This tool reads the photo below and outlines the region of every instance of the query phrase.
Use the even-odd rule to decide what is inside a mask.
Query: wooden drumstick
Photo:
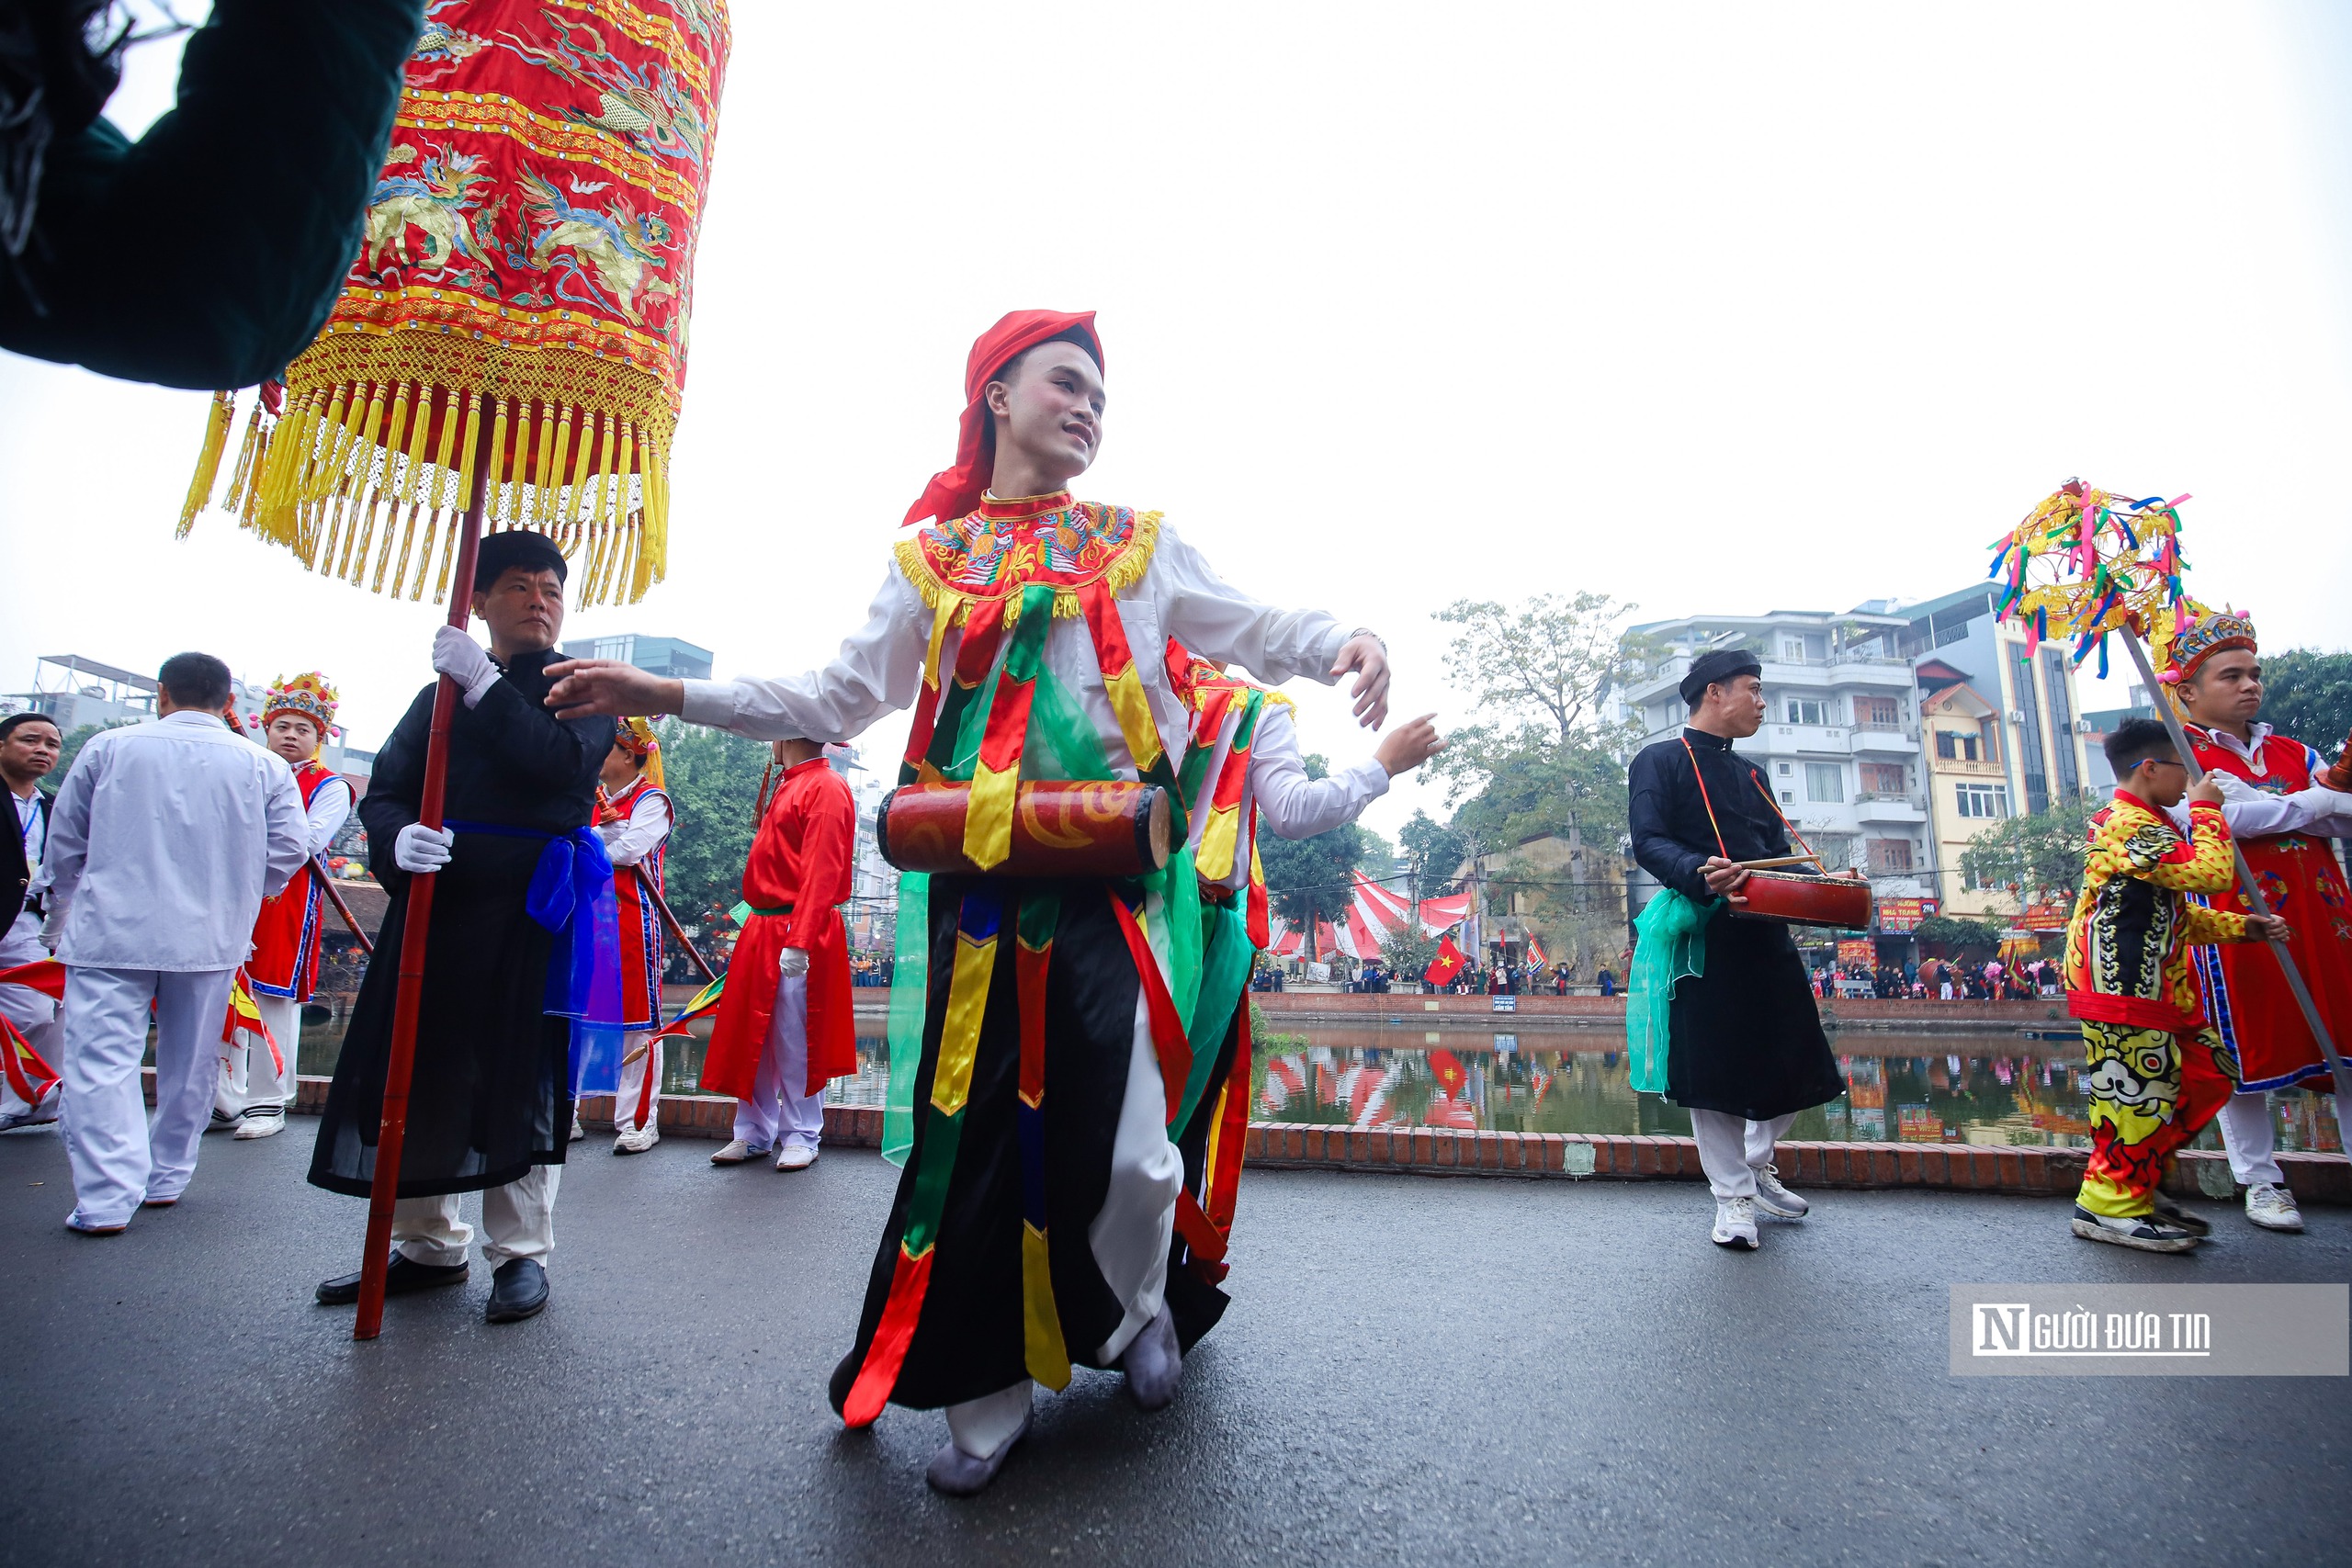
[[[1754,870],[1769,869],[1796,864],[1812,864],[1820,866],[1818,855],[1804,854],[1743,861],[1733,863],[1746,869]]]

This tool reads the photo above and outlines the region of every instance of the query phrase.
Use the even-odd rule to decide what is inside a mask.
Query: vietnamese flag
[[[1429,1052],[1427,1059],[1435,1077],[1448,1096],[1458,1095],[1467,1077],[1465,1069],[1453,1055],[1442,1048]]]
[[[1447,984],[1466,966],[1467,959],[1455,943],[1452,933],[1448,932],[1442,940],[1437,955],[1425,971],[1424,980],[1430,984],[1442,986]]]

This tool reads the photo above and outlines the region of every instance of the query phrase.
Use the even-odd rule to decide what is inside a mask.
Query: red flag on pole
[[[1442,940],[1437,956],[1427,968],[1423,977],[1427,983],[1440,986],[1447,984],[1466,965],[1467,960],[1449,932]]]

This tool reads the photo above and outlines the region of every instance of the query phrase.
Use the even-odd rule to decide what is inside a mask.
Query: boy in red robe
[[[2327,839],[2352,835],[2352,797],[2320,784],[2324,766],[2317,751],[2258,720],[2264,688],[2255,629],[2248,618],[2234,613],[2209,615],[2176,637],[2162,681],[2189,722],[2186,727],[2199,767],[2221,782],[2225,818],[2273,912],[2292,930],[2288,948],[2339,1052],[2352,1044],[2352,897]],[[2265,943],[2199,948],[2194,957],[2212,1023],[2241,1062],[2242,1085],[2217,1117],[2250,1223],[2274,1231],[2301,1232],[2303,1224],[2277,1160],[2268,1095],[2273,1090],[2332,1091],[2331,1070],[2273,953]],[[2243,892],[2236,885],[2209,899],[2218,911],[2248,912]]]
[[[319,760],[338,708],[338,694],[321,673],[311,671],[271,686],[261,715],[266,746],[291,766],[307,817],[308,861],[280,893],[264,899],[254,931],[252,954],[245,966],[247,985],[267,1036],[235,1029],[225,1043],[211,1122],[214,1129],[233,1128],[236,1139],[267,1138],[284,1129],[287,1107],[295,1100],[301,1010],[315,988],[322,941],[324,899],[315,865],[351,813],[355,798],[349,783]]]
[[[822,1092],[829,1078],[855,1072],[855,1041],[846,934],[838,907],[851,897],[855,815],[854,796],[816,740],[791,739],[773,742],[774,759],[785,769],[754,837],[742,884],[742,923],[701,1078],[704,1090],[738,1100],[733,1139],[712,1156],[713,1165],[736,1165],[775,1151],[777,1171],[797,1171],[813,1165],[822,1137]]]

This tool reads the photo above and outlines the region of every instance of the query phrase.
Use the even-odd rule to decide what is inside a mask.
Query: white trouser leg
[[[293,998],[253,993],[257,1012],[277,1043],[280,1064],[273,1062],[269,1044],[242,1031],[234,1043],[220,1045],[221,1066],[213,1104],[221,1114],[233,1118],[255,1108],[289,1106],[293,1101],[300,1022],[300,1004]]]
[[[151,1200],[175,1199],[185,1190],[196,1167],[198,1145],[207,1123],[218,1074],[218,1049],[234,971],[163,972],[154,976],[156,1042],[157,1100],[150,1133],[151,1166],[145,1197]]]
[[[139,1069],[145,1042],[149,1003],[155,994],[154,972],[75,967],[67,968],[62,1060],[57,1064],[63,1081],[62,1129],[77,1200],[72,1222],[87,1227],[126,1224],[146,1194],[152,1158]]]
[[[2217,1119],[2234,1180],[2248,1187],[2259,1184],[2286,1185],[2275,1152],[2276,1134],[2267,1091],[2234,1094],[2221,1107]]]
[[[1752,1198],[1756,1192],[1755,1175],[1747,1158],[1747,1122],[1738,1116],[1713,1111],[1692,1109],[1690,1113],[1700,1158],[1715,1199]]]
[[[1763,1122],[1748,1121],[1744,1122],[1743,1140],[1746,1163],[1753,1169],[1773,1163],[1774,1146],[1793,1122],[1794,1115],[1790,1113]]]
[[[775,1145],[781,1116],[781,1093],[784,1078],[776,1040],[782,1014],[779,1007],[755,1070],[753,1091],[750,1098],[738,1100],[732,1134],[754,1150],[770,1150]]]
[[[461,1194],[452,1193],[395,1201],[391,1235],[396,1250],[418,1264],[447,1267],[466,1262],[474,1230],[460,1218]]]
[[[62,1048],[58,1039],[58,1006],[46,994],[23,985],[0,985],[0,1016],[5,1016],[25,1037],[30,1047],[53,1067],[57,1067]],[[49,958],[50,954],[38,941],[40,919],[27,913],[0,932],[0,970]],[[0,1076],[0,1115],[17,1114],[32,1109]]]
[[[551,1256],[553,1245],[552,1211],[562,1168],[558,1165],[537,1165],[518,1180],[483,1191],[484,1260],[493,1269],[513,1258],[531,1258],[544,1266]]]
[[[1139,994],[1132,1038],[1130,1071],[1115,1132],[1108,1184],[1102,1205],[1088,1230],[1089,1244],[1105,1281],[1125,1309],[1120,1325],[1098,1350],[1097,1361],[1114,1361],[1140,1331],[1157,1316],[1162,1305],[1176,1201],[1182,1180],[1182,1155],[1167,1138],[1165,1090],[1157,1055],[1151,1041],[1146,998]]]
[[[614,1107],[614,1130],[616,1134],[656,1123],[662,1060],[662,1042],[653,1039],[650,1031],[629,1032],[623,1038],[624,1061]],[[644,1054],[632,1062],[626,1059],[642,1047]]]
[[[776,1066],[777,1077],[775,1102],[782,1145],[797,1145],[814,1150],[820,1145],[823,1128],[822,1101],[824,1086],[820,1084],[815,1093],[804,1093],[808,1078],[807,984],[805,976],[781,976],[766,1055]]]
[[[987,1459],[1017,1431],[1031,1412],[1034,1382],[1025,1378],[1012,1386],[978,1399],[946,1407],[945,1414],[952,1441],[961,1451],[975,1458]]]

